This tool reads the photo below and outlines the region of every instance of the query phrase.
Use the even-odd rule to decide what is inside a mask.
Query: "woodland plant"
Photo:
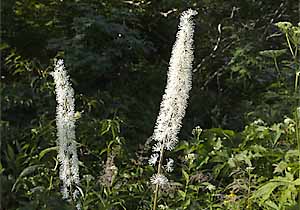
[[[153,153],[149,161],[149,164],[155,166],[158,161],[157,172],[151,179],[151,183],[155,185],[155,189],[153,203],[153,210],[157,209],[158,196],[159,188],[168,185],[168,178],[163,174],[163,169],[167,172],[171,172],[173,169],[173,165],[174,161],[172,159],[168,159],[167,164],[163,166],[165,150],[172,151],[178,141],[177,135],[180,130],[182,120],[185,114],[185,110],[187,106],[187,101],[189,96],[189,92],[192,86],[192,73],[193,51],[193,39],[194,25],[192,19],[197,13],[196,11],[190,9],[184,12],[183,12],[180,18],[179,29],[176,36],[176,40],[172,50],[165,93],[162,98],[162,101],[160,106],[160,110],[152,138],[156,142],[153,148]]]
[[[60,169],[59,176],[62,182],[62,190],[63,198],[68,200],[72,200],[77,203],[77,209],[81,208],[78,200],[79,192],[78,187],[80,182],[79,177],[79,163],[76,148],[75,124],[76,120],[75,113],[75,108],[74,91],[70,84],[69,77],[65,69],[63,60],[61,58],[55,62],[55,66],[54,71],[52,74],[56,87],[57,113],[56,119],[57,131],[58,157],[60,164]]]
[[[274,164],[275,167],[274,172],[275,176],[271,179],[263,183],[252,196],[252,200],[257,200],[260,206],[266,209],[275,209],[300,208],[300,133],[300,107],[300,90],[299,86],[300,62],[299,52],[300,48],[300,23],[296,26],[289,22],[279,22],[275,24],[283,34],[285,37],[288,50],[268,50],[261,53],[263,55],[271,55],[274,59],[274,64],[280,75],[280,69],[276,59],[279,54],[286,54],[289,50],[292,59],[283,62],[290,68],[287,70],[291,71],[295,78],[294,83],[293,104],[294,114],[294,119],[286,118],[282,124],[278,124],[278,136],[273,144],[275,146],[278,142],[280,137],[286,134],[286,141],[288,140],[291,145],[297,145],[297,149],[290,149],[285,152],[284,157],[279,163]]]

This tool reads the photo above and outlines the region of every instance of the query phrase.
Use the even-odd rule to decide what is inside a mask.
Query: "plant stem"
[[[285,33],[288,45],[291,53],[294,59],[295,59],[295,55],[292,48],[288,35],[288,33]]]
[[[161,174],[161,169],[163,160],[164,146],[164,141],[163,143],[160,152],[160,156],[159,161],[157,174]],[[159,186],[159,184],[157,183],[155,188],[154,197],[153,208],[151,209],[156,210],[158,198]]]
[[[281,75],[279,67],[277,61],[276,57],[272,58],[274,59],[275,68],[276,68],[279,78],[281,78]]]
[[[295,89],[294,90],[295,94],[297,94],[297,90],[298,84],[299,74],[300,72],[296,72],[295,83]]]
[[[299,104],[300,106],[299,101],[299,92],[298,88],[299,76],[299,72],[296,72],[295,85],[295,91],[297,103],[296,101],[297,106],[296,111],[295,117],[296,115],[296,137],[298,150],[300,151],[300,144],[299,127],[300,117],[298,112]],[[300,165],[300,154],[299,156],[299,167]],[[300,177],[300,168],[299,170],[299,179]]]
[[[159,186],[157,183],[156,186],[154,194],[154,195],[153,210],[156,210],[157,202],[159,187]]]

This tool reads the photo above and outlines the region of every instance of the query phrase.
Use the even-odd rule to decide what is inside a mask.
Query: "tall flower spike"
[[[156,142],[152,149],[154,153],[159,152],[159,157],[154,156],[159,160],[157,173],[151,179],[151,183],[156,185],[154,195],[153,210],[156,210],[158,197],[158,192],[159,188],[162,184],[166,185],[168,180],[161,172],[163,159],[164,150],[172,151],[178,141],[177,136],[180,130],[183,117],[184,117],[190,90],[192,86],[192,63],[194,58],[193,53],[193,41],[194,25],[192,19],[197,13],[196,11],[190,9],[182,13],[180,20],[179,29],[176,36],[176,40],[173,47],[169,65],[167,83],[164,95],[163,95],[159,113],[152,138]],[[173,170],[173,164],[172,160],[169,160],[165,168],[168,173]],[[154,162],[151,156],[150,164]]]
[[[77,188],[79,184],[79,163],[76,149],[75,134],[75,124],[74,109],[75,105],[74,96],[74,91],[69,81],[69,77],[65,69],[63,60],[61,59],[55,62],[54,72],[52,72],[52,76],[54,77],[57,106],[56,124],[57,126],[57,142],[59,147],[58,152],[58,159],[60,163],[60,178],[62,181],[62,190],[63,198],[75,201],[77,200],[79,192]],[[80,210],[79,200],[76,207]]]
[[[187,106],[187,102],[192,84],[192,64],[194,56],[193,55],[193,39],[194,25],[191,18],[198,13],[190,9],[182,13],[180,20],[179,29],[177,33],[175,44],[174,44],[170,61],[167,83],[164,95],[163,95],[159,114],[154,131],[153,138],[156,142],[161,143],[165,149],[172,150],[177,142],[177,135],[180,130],[182,120],[185,114],[185,110]]]

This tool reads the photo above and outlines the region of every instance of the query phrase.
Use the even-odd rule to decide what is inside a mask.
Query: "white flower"
[[[157,185],[161,186],[166,186],[168,184],[168,180],[164,175],[160,174],[156,174],[152,176],[150,180],[153,185],[159,184]]]
[[[161,204],[159,206],[158,204],[158,208],[161,210],[165,210],[170,208],[166,205]]]
[[[148,162],[149,162],[149,165],[153,165],[153,167],[156,163],[159,157],[159,154],[157,153],[153,153],[155,154],[152,154]]]
[[[178,141],[177,139],[172,139],[174,140],[165,142],[165,149],[169,151],[172,151],[175,147]]]
[[[160,152],[162,147],[163,146],[161,142],[156,142],[158,143],[154,144],[153,148],[153,152]]]
[[[192,64],[194,56],[193,55],[193,38],[194,26],[191,18],[198,13],[190,9],[182,13],[180,20],[179,29],[177,33],[177,38],[173,47],[169,68],[167,83],[164,95],[163,95],[159,113],[154,131],[153,138],[154,140],[163,144],[168,150],[172,150],[177,142],[177,135],[180,130],[182,120],[185,114],[185,110],[187,106],[187,102],[192,84]],[[157,150],[156,146],[153,150]]]
[[[54,72],[52,72],[52,76],[54,77],[57,106],[56,122],[57,128],[57,141],[59,148],[58,155],[58,159],[61,165],[60,168],[60,178],[63,182],[62,186],[62,190],[63,198],[68,199],[72,196],[75,200],[77,197],[77,193],[75,189],[75,186],[79,185],[79,168],[78,159],[75,142],[75,113],[74,109],[75,109],[74,91],[70,84],[68,75],[64,67],[64,63],[62,59],[59,59],[55,64]]]
[[[174,160],[170,158],[169,157],[167,164],[165,166],[166,171],[168,172],[172,172],[173,170]]]
[[[254,121],[253,124],[256,125],[264,125],[265,123],[262,119],[258,119]]]
[[[192,131],[192,134],[195,136],[200,136],[200,135],[202,132],[203,131],[200,126],[196,126]]]

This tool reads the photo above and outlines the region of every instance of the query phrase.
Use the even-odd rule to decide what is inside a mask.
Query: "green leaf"
[[[276,58],[280,56],[281,56],[287,52],[287,50],[286,49],[283,49],[279,50],[268,50],[260,51],[259,54],[263,56],[272,58]]]
[[[273,145],[276,145],[278,141],[281,136],[282,132],[283,133],[281,129],[279,124],[276,125],[272,127],[275,129],[276,133],[273,140]]]
[[[286,159],[288,160],[293,158],[294,157],[295,158],[300,156],[300,151],[298,150],[288,150],[285,156]]]
[[[293,185],[299,185],[300,187],[300,178],[297,179],[292,182]]]
[[[285,190],[281,191],[281,195],[279,199],[280,203],[291,203],[295,200],[298,193],[298,192],[295,186],[293,185],[288,185],[288,186]]]
[[[187,172],[183,169],[182,168],[182,173],[187,184],[189,181],[189,176]]]
[[[268,182],[268,183],[259,188],[255,193],[254,191],[253,198],[259,198],[261,202],[263,202],[267,200],[270,196],[273,191],[279,186],[280,186],[280,183],[276,182]]]
[[[13,186],[11,190],[13,192],[16,188],[17,184],[18,184],[22,177],[26,176],[32,173],[38,168],[44,165],[40,164],[38,165],[36,165],[30,166],[26,168],[21,172]]]
[[[13,149],[8,143],[7,146],[7,152],[8,160],[10,160],[11,161],[15,159],[15,154]]]
[[[275,209],[275,210],[279,210],[280,209],[273,201],[269,200],[265,202],[265,204]]]
[[[26,176],[32,173],[38,168],[42,166],[42,164],[38,164],[40,165],[36,165],[30,166],[26,168],[20,173],[19,178]]]
[[[190,198],[188,198],[183,205],[184,209],[187,209],[190,205],[191,201]]]
[[[53,147],[47,148],[43,150],[39,153],[39,160],[43,158],[46,154],[52,151],[57,151],[58,147],[57,146]]]
[[[180,190],[178,190],[179,195],[183,198],[185,198],[186,194],[184,191]]]

